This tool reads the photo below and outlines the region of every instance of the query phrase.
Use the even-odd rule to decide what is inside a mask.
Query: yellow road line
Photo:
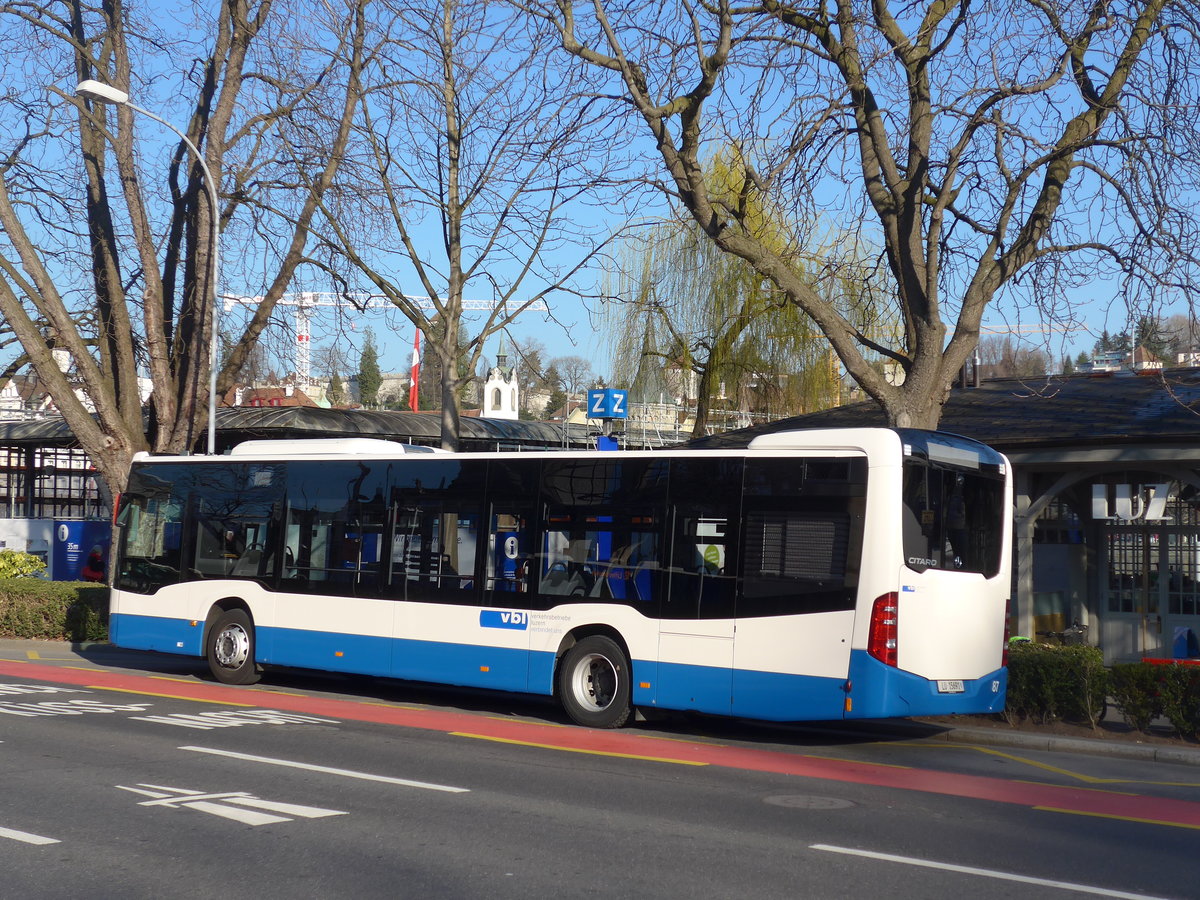
[[[1083,791],[1110,795],[1129,796],[1143,796],[1138,793],[1133,791],[1120,791],[1094,787],[1086,787],[1070,786],[1069,789],[1079,791]],[[1061,788],[1065,786],[1049,782],[1016,779],[1012,779],[1012,783],[1017,784],[1024,784],[1042,787],[1050,787]]]
[[[604,751],[576,748],[550,744],[533,742],[462,732],[451,732],[452,736],[464,737],[508,744],[592,755],[693,766],[708,766],[705,762]]]
[[[1200,782],[1171,782],[1118,778],[1105,778],[1088,775],[1012,754],[988,747],[965,744],[936,744],[912,742],[890,744],[882,744],[886,746],[902,746],[926,749],[942,749],[971,750],[1003,758],[1091,784],[1124,784],[1132,786],[1144,786],[1200,788]]]
[[[1146,824],[1158,825],[1196,830],[1200,830],[1200,825],[1118,815],[1049,807],[1034,807],[1035,810],[1076,815]]]
[[[799,754],[797,758],[827,761],[872,767],[905,770],[912,770],[912,766],[857,760],[844,757],[826,756],[811,754]]]
[[[41,658],[38,652],[33,650],[27,650],[26,655],[27,659],[34,660],[42,659]]]
[[[938,745],[925,743],[905,742],[903,746],[916,747],[928,749],[958,749],[971,750],[986,754],[995,756],[1082,781],[1088,783],[1110,783],[1119,780],[1115,779],[1105,779],[1071,771],[1066,769],[984,746],[964,744],[954,744]]]
[[[557,723],[547,722],[540,720],[522,717],[502,716],[484,716],[483,718],[496,721],[510,722],[518,722],[526,724],[540,725],[550,728],[564,728],[573,727]]]
[[[231,702],[225,700],[209,699],[163,693],[150,692],[96,685],[87,685],[88,689],[102,691],[163,698],[226,706],[252,708],[262,704],[241,703]]]

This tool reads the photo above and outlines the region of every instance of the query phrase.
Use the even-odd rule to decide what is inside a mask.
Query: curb
[[[798,731],[810,730],[825,734],[840,734],[848,738],[861,738],[868,736],[924,742],[942,742],[965,745],[997,746],[1039,751],[1071,753],[1152,762],[1200,766],[1200,746],[1146,744],[1133,738],[1109,740],[1067,737],[1009,730],[953,725],[941,722],[926,722],[903,719],[856,720],[851,727],[848,723],[813,723],[807,726],[798,723],[793,727]]]
[[[1200,766],[1200,748],[1166,746],[1140,743],[1135,741],[1105,740],[1036,735],[1017,731],[1006,732],[991,729],[951,728],[940,734],[927,735],[918,739],[962,744],[975,744],[1014,747],[1024,749],[1094,755],[1143,761]]]

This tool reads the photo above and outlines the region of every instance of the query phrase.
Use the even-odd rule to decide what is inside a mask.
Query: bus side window
[[[706,458],[702,456],[695,459],[673,459],[670,468],[671,539],[668,590],[662,595],[661,618],[677,620],[733,618],[737,584],[737,543],[744,461],[736,458]]]
[[[485,563],[485,590],[505,595],[530,593],[531,587],[533,549],[532,545],[533,536],[530,524],[533,509],[515,504],[496,504],[491,511],[487,556]],[[505,597],[505,602],[512,601],[512,597]]]
[[[398,596],[458,603],[468,601],[467,592],[474,590],[480,515],[472,510],[461,510],[454,505],[432,502],[397,506],[393,514],[394,522],[392,545],[389,556],[391,568],[391,593]]]
[[[575,597],[590,597],[597,584],[595,574],[598,565],[598,545],[596,532],[583,530],[583,526],[574,522],[571,514],[552,514],[548,516],[542,544],[538,586],[539,593]]]
[[[743,526],[742,581],[737,610],[738,618],[815,613],[852,609],[856,601],[867,475],[865,461],[855,456],[842,459],[806,458],[747,460],[746,489],[742,512]]]

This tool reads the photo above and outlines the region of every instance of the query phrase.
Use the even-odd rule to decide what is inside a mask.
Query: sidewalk
[[[1081,735],[1065,734],[1046,727],[1029,724],[1014,728],[1001,721],[965,716],[913,719],[864,720],[837,726],[843,733],[859,736],[869,734],[906,739],[1016,748],[1028,750],[1087,754],[1144,761],[1200,766],[1200,745],[1154,735],[1146,736],[1125,728],[1117,710],[1110,704],[1103,727],[1104,737],[1087,737],[1088,729],[1079,726]],[[62,658],[73,656],[81,660],[136,671],[144,668],[148,659],[152,659],[155,670],[195,671],[197,661],[187,657],[123,650],[106,643],[75,644],[34,640],[0,639],[0,657],[10,659]],[[820,730],[827,733],[836,728],[832,723],[821,723]]]
[[[1155,762],[1200,766],[1200,745],[1158,735],[1143,735],[1121,724],[1120,713],[1110,705],[1106,717],[1103,737],[1085,737],[1089,730],[1086,726],[1079,726],[1080,735],[1065,734],[1031,724],[1015,727],[1001,721],[974,722],[970,716],[914,719],[891,719],[863,724],[864,728],[880,733],[902,736],[909,739],[1016,748],[1027,750],[1073,753]]]

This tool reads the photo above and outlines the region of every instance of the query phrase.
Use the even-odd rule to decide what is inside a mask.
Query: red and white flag
[[[410,409],[414,412],[418,410],[418,385],[420,362],[420,330],[415,328],[413,351],[411,367],[411,379],[409,395],[409,403]]]

